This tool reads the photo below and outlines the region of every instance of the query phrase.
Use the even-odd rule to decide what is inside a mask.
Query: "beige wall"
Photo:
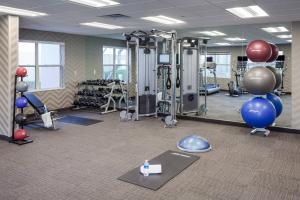
[[[287,92],[291,92],[291,45],[278,45],[280,51],[283,51],[286,57],[286,61],[285,64],[287,68],[285,72],[284,84],[285,88],[284,91]],[[213,48],[208,48],[208,52],[223,52],[230,53],[231,55],[231,66],[232,66],[234,70],[236,70],[237,56],[240,56],[245,55],[245,47],[211,47]],[[231,73],[231,79],[221,78],[217,78],[218,84],[220,84],[221,89],[226,90],[228,89],[228,82],[231,80],[235,81],[234,73],[232,71]]]
[[[33,40],[42,41],[61,42],[65,43],[65,56],[64,79],[64,87],[63,89],[43,91],[35,92],[38,97],[47,105],[50,110],[55,109],[69,107],[71,106],[74,100],[75,89],[75,85],[80,81],[85,80],[85,67],[86,69],[85,56],[86,49],[85,42],[85,37],[83,36],[74,35],[59,33],[40,31],[24,29],[20,29],[20,40]]]

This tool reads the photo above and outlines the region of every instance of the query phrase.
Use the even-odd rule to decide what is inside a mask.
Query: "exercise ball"
[[[272,92],[276,84],[276,80],[275,76],[270,70],[265,67],[258,66],[260,67],[255,67],[251,68],[248,72],[246,72],[243,80],[243,84],[247,91],[252,94],[257,95],[263,95],[269,92]]]
[[[23,129],[19,129],[15,131],[14,134],[14,139],[17,140],[24,140],[27,136],[26,131]]]
[[[25,114],[21,113],[20,113],[15,116],[15,120],[17,124],[21,125],[25,124],[26,120],[27,120],[27,116]]]
[[[251,99],[244,103],[241,109],[241,114],[244,121],[250,126],[254,128],[264,128],[269,126],[272,125],[276,118],[276,110],[273,104],[268,100],[264,98],[260,97],[256,97],[252,99]]]
[[[18,82],[16,86],[16,90],[19,92],[24,92],[28,91],[28,87],[29,87],[27,83],[23,81],[19,82]]]
[[[274,62],[278,57],[279,53],[279,49],[275,44],[269,43],[270,46],[272,50],[271,57],[266,61],[269,62]]]
[[[26,98],[22,97],[18,97],[16,100],[16,104],[17,108],[23,108],[27,107],[27,103],[28,103]]]
[[[246,50],[247,57],[253,62],[265,62],[269,60],[272,54],[272,49],[268,42],[267,42],[263,40],[253,40],[255,41],[250,42],[247,47]]]
[[[183,151],[193,153],[202,152],[206,152],[211,150],[211,146],[209,142],[205,139],[197,135],[190,135],[180,140],[177,144],[177,148]]]
[[[278,96],[273,93],[267,93],[266,98],[270,101],[271,101],[275,108],[276,112],[276,117],[280,116],[281,112],[282,114],[283,109],[283,105],[282,101]]]
[[[27,69],[24,67],[18,67],[16,70],[16,75],[19,77],[25,77],[27,74]]]
[[[276,81],[276,83],[274,89],[275,90],[281,85],[282,79],[281,72],[277,71],[274,67],[268,66],[265,67],[268,68],[270,70],[271,70],[275,77]]]

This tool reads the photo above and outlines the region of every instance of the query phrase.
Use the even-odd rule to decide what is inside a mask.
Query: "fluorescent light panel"
[[[114,30],[115,29],[121,29],[125,27],[119,26],[108,24],[97,22],[88,22],[86,23],[81,23],[81,25],[89,26],[99,28]]]
[[[101,7],[111,6],[120,4],[120,3],[110,0],[69,0],[69,1],[84,5],[98,8]]]
[[[48,14],[45,13],[37,12],[29,10],[20,9],[11,7],[1,6],[0,7],[0,12],[5,13],[21,16],[36,17],[40,16],[44,16]]]
[[[256,5],[252,5],[254,6],[242,7],[237,7],[225,9],[228,11],[237,16],[241,18],[247,18],[264,17],[269,16],[263,9]]]
[[[276,33],[285,32],[289,32],[289,30],[287,28],[283,27],[268,27],[266,28],[262,28],[262,30],[263,30],[270,33]]]
[[[213,43],[216,45],[223,46],[228,46],[232,44],[228,43]]]
[[[155,16],[143,17],[142,19],[155,22],[169,25],[175,24],[179,24],[184,23],[186,22],[180,20],[169,17],[162,15],[157,15],[159,16]]]
[[[217,31],[202,31],[198,33],[206,35],[211,36],[224,36],[227,34]]]
[[[288,39],[292,38],[292,35],[277,35],[277,37],[284,39]]]
[[[231,41],[243,41],[247,40],[244,38],[234,37],[232,38],[224,38],[224,40]]]

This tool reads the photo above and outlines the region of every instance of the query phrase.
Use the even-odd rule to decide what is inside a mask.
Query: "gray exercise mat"
[[[151,175],[145,178],[140,172],[140,166],[128,172],[122,176],[117,179],[133,184],[153,190],[157,190],[188,167],[192,164],[200,158],[200,157],[184,153],[172,151],[169,150],[158,156],[149,161],[150,164],[162,164],[162,174],[155,175]]]
[[[70,116],[65,116],[57,120],[60,122],[67,123],[69,123],[79,125],[87,126],[102,122],[103,122],[102,120],[98,120],[94,119],[86,118],[74,116],[68,115]]]

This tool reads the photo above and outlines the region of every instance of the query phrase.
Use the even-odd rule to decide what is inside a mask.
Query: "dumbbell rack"
[[[15,75],[14,92],[13,113],[12,130],[12,135],[10,140],[8,141],[11,143],[15,144],[22,145],[26,144],[31,143],[34,141],[28,137],[23,140],[16,140],[14,137],[15,128],[16,124],[15,120],[16,112],[16,103],[17,93],[20,93],[16,90],[16,86],[18,81],[18,77],[19,76]],[[20,110],[20,113],[24,114],[24,110],[22,107]],[[24,128],[23,125],[19,125],[19,128],[23,129]],[[23,81],[23,77],[20,77],[21,81]],[[21,91],[20,95],[22,96],[23,94]]]
[[[103,100],[107,100],[101,105],[96,107],[98,108],[100,113],[103,114],[109,113],[117,111],[116,106],[116,102],[114,98],[114,97],[118,97],[121,95],[119,94],[115,94],[116,82],[116,81],[111,82],[106,85],[100,85],[90,84],[86,81],[82,82],[77,85],[78,89],[78,91],[75,95],[75,99],[80,99],[79,96],[82,98],[88,99],[92,99],[96,101],[100,99]],[[84,90],[96,92],[102,89],[107,90],[107,94],[106,94],[101,97],[97,96],[97,94],[90,94],[88,95],[84,93],[79,95],[79,91],[83,91],[82,88],[84,85]],[[81,106],[83,105],[77,105],[77,109],[90,108],[95,108],[95,106],[87,105]],[[122,92],[120,99],[122,98],[123,94],[123,89]]]

